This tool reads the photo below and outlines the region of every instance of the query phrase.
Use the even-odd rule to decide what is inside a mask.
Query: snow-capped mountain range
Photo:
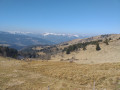
[[[63,34],[59,33],[51,33],[47,32],[43,33],[37,33],[27,32],[13,31],[8,31],[9,33],[14,34],[27,35],[27,36],[40,38],[53,42],[57,44],[64,42],[71,41],[71,40],[81,38],[79,39],[90,37],[90,35],[80,34],[82,35],[72,34],[65,34],[61,33]]]
[[[75,37],[79,37],[79,35],[67,34],[63,34],[51,33],[43,33],[43,36],[53,35],[58,36],[62,36]]]
[[[16,49],[21,49],[25,46],[38,45],[49,45],[58,44],[69,41],[76,39],[80,39],[90,37],[90,35],[85,35],[81,34],[83,35],[70,34],[66,34],[52,33],[47,33],[49,32],[45,33],[37,33],[27,32],[13,31],[3,32],[5,31],[0,31],[0,44],[7,44],[7,45],[15,48],[16,46]]]
[[[71,40],[80,38],[81,39],[86,38],[91,36],[92,35],[80,34],[82,35],[72,34],[67,34],[61,33],[63,34],[59,33],[51,33],[47,32],[43,33],[39,33],[27,32],[13,31],[8,31],[8,33],[13,34],[26,35],[32,37],[40,38],[53,42],[57,44],[64,42],[71,41]]]
[[[73,37],[77,37],[78,39],[79,35],[71,34],[63,34],[55,33],[51,33],[45,32],[47,33],[40,33],[40,35],[47,36],[51,35],[58,36],[64,36]],[[7,31],[8,33],[15,34],[22,34],[26,35],[31,34],[37,34],[39,33],[26,32],[14,31]]]
[[[25,34],[23,35],[31,34],[31,32],[26,32],[14,31],[7,31],[8,33],[13,34]]]
[[[30,36],[29,37],[27,33],[27,35],[24,33],[25,34],[21,33],[17,34],[19,33],[12,33],[0,31],[0,47],[2,44],[2,46],[6,45],[4,46],[10,46],[8,47],[14,48],[19,50],[23,48],[28,46],[39,45],[51,45],[55,44],[55,43],[44,39]]]

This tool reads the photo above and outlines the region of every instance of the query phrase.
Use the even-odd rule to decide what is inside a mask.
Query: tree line
[[[17,58],[18,54],[18,51],[15,49],[7,47],[0,46],[0,56],[8,57]]]
[[[102,42],[102,40],[96,40],[98,41],[93,41],[81,43],[76,44],[68,46],[67,48],[64,48],[63,52],[66,51],[66,54],[70,54],[70,52],[72,52],[76,50],[76,51],[80,49],[86,50],[86,47],[91,44],[92,45],[96,45],[96,49],[97,51],[101,50],[100,45],[99,47],[99,42]],[[107,42],[106,40],[107,44],[109,43]]]

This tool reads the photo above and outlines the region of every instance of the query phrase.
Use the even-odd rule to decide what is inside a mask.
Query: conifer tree
[[[96,49],[97,51],[101,50],[100,45],[99,47],[99,43],[96,44]]]
[[[68,49],[67,48],[66,54],[70,54],[70,50]]]

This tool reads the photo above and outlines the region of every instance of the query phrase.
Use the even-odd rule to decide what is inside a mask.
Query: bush
[[[109,41],[113,39],[109,38]]]
[[[85,47],[84,45],[83,50],[86,50],[86,46]]]
[[[68,49],[67,48],[66,54],[70,54],[70,50]]]
[[[7,47],[0,46],[0,55],[5,57],[9,57],[16,58],[18,55],[18,51],[15,49]]]

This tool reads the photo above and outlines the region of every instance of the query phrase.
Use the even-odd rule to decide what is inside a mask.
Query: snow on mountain
[[[74,37],[79,38],[81,35],[83,37],[87,35],[82,35],[70,34],[65,34],[53,33],[47,33],[49,32],[45,33],[41,33],[43,34],[39,33],[27,32],[14,31],[7,31],[8,33],[13,34],[17,34],[30,35],[28,34],[35,35],[41,35],[45,37],[48,36],[52,35],[55,36],[61,36]]]
[[[25,47],[35,45],[51,45],[55,44],[55,43],[45,39],[38,37],[33,37],[28,35],[28,33],[14,32],[8,32],[0,31],[0,44],[2,45],[6,45],[12,48],[18,49],[19,50]]]
[[[74,34],[67,34],[61,33],[63,34],[59,33],[48,33],[50,32],[42,33],[28,32],[12,31],[8,31],[8,33],[12,34],[25,35],[30,37],[34,37],[43,39],[56,43],[54,44],[58,44],[64,42],[70,41],[76,39],[81,39],[86,38],[91,36],[92,35],[82,34],[78,34],[80,35]]]
[[[26,32],[14,31],[7,31],[8,33],[13,34],[25,34],[23,35],[31,34],[31,32]]]
[[[43,33],[43,36],[53,35],[58,36],[62,36],[75,37],[79,37],[79,35],[66,34],[62,34],[52,33]]]
[[[56,36],[63,36],[74,37],[79,38],[79,35],[71,34],[65,34],[53,33],[44,33],[40,34],[39,32],[39,35],[47,36],[51,35]],[[22,34],[26,35],[31,34],[38,35],[38,33],[26,32],[14,31],[7,31],[8,33],[13,34]]]
[[[3,32],[5,31],[0,31],[0,37],[1,35],[0,43],[5,44],[11,45],[10,46],[15,48],[16,47],[18,49],[20,49],[26,46],[33,45],[39,45],[37,44],[42,45],[48,45],[59,44],[61,43],[70,41],[76,39],[80,39],[90,37],[89,35],[81,34],[82,35],[70,34],[66,34],[50,33],[44,33],[40,34],[42,33],[27,32],[13,31]]]
[[[61,34],[51,33],[43,33],[44,36],[53,35],[64,36],[65,36],[65,34]]]

